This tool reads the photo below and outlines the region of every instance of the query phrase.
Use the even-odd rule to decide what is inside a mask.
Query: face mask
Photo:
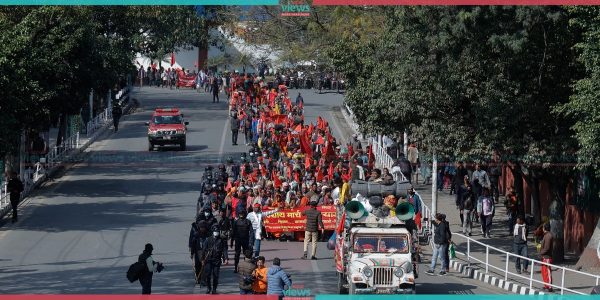
[[[219,235],[219,232],[213,232],[213,236],[216,237],[220,236]]]
[[[206,212],[204,213],[205,217],[209,217],[210,215],[210,213],[208,212]]]

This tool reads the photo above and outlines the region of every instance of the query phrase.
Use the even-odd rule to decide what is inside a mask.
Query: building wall
[[[584,250],[593,233],[600,216],[591,213],[586,211],[583,211],[573,204],[572,183],[567,188],[564,224],[564,243],[566,252],[573,252],[580,255]],[[540,209],[542,218],[549,215],[549,208],[552,200],[551,196],[550,186],[548,182],[541,180],[539,184]],[[514,177],[509,167],[503,167],[503,175],[500,179],[500,192],[506,194],[512,185],[513,187]],[[523,179],[524,200],[525,210],[529,215],[531,212],[531,205],[532,187]]]

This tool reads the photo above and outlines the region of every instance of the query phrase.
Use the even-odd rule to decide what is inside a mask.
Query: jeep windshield
[[[403,234],[397,235],[360,235],[354,237],[353,247],[353,251],[357,253],[400,253],[402,254],[409,253],[409,243],[408,236]]]
[[[158,125],[167,124],[180,124],[182,123],[182,119],[181,116],[155,116],[153,119],[153,123]]]

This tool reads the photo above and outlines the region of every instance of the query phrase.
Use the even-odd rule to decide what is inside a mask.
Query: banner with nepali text
[[[282,209],[275,213],[265,218],[263,222],[267,232],[270,233],[292,232],[305,231],[306,216],[301,213],[309,208],[304,206],[303,208],[289,209]],[[317,208],[322,214],[322,219],[326,230],[334,230],[336,226],[336,208],[332,205],[325,206],[318,206]],[[264,209],[265,213],[270,210]]]

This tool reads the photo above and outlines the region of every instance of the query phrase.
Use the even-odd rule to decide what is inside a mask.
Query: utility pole
[[[405,128],[403,142],[403,151],[406,158],[408,154],[408,152],[407,154],[408,148],[408,134]]]
[[[89,99],[89,120],[92,121],[93,119],[93,89],[90,90]]]
[[[432,203],[431,212],[433,218],[437,212],[437,158],[435,153],[433,154],[432,171]]]

